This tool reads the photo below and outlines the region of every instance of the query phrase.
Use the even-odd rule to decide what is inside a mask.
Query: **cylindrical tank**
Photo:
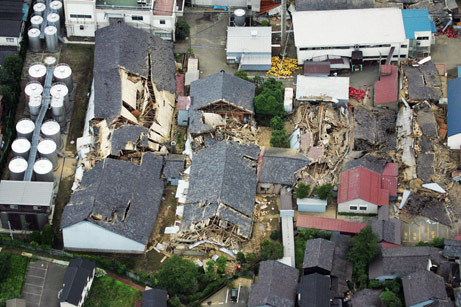
[[[25,119],[20,119],[16,125],[17,136],[26,138],[30,141],[32,139],[32,135],[35,129],[35,123],[31,120],[27,118],[23,118]]]
[[[50,9],[53,11],[58,13],[61,18],[63,18],[63,7],[62,2],[54,0],[55,1],[51,1],[50,5]]]
[[[36,2],[38,3],[34,4],[33,8],[34,12],[35,15],[39,15],[43,17],[45,9],[46,9],[46,5],[44,3]]]
[[[43,84],[46,76],[47,71],[45,65],[44,65],[40,63],[35,63],[31,65],[28,71],[29,75],[29,79],[32,81],[37,81]]]
[[[56,66],[53,74],[56,82],[63,82],[67,87],[70,93],[71,92],[72,92],[73,87],[72,76],[72,70],[69,65],[62,63]]]
[[[40,28],[43,22],[43,17],[39,15],[35,15],[30,18],[31,26],[33,28],[41,29]]]
[[[55,13],[51,13],[47,15],[47,20],[48,26],[55,26],[57,30],[57,33],[60,33],[60,18],[59,14]]]
[[[58,162],[57,147],[55,142],[51,139],[45,139],[41,141],[40,141],[37,147],[37,151],[38,151],[40,157],[46,158],[50,160],[51,161],[53,165],[53,169],[56,169],[58,166]]]
[[[24,178],[25,172],[28,166],[28,164],[27,160],[22,157],[15,157],[10,161],[9,166],[9,179],[11,180],[22,181]]]
[[[55,83],[51,86],[50,91],[50,93],[52,97],[59,96],[63,97],[65,108],[66,106],[66,110],[68,110],[70,106],[69,105],[69,94],[68,96],[69,91],[67,87],[64,83]]]
[[[245,13],[246,15],[245,10],[241,9],[236,9],[234,12],[234,22],[235,26],[244,26],[245,24],[245,17],[246,19]]]
[[[25,94],[26,102],[28,102],[31,96],[35,96],[40,95],[43,93],[43,87],[40,83],[36,81],[31,81],[33,82],[29,82],[25,87]]]
[[[47,56],[46,58],[45,56],[44,62],[45,66],[50,67],[55,65],[57,61],[55,57],[51,56]]]
[[[34,95],[36,96],[31,96],[29,101],[28,104],[29,110],[31,117],[36,118],[38,115],[40,111],[42,103],[42,96],[40,95]]]
[[[57,28],[54,26],[47,26],[44,31],[45,35],[46,46],[48,51],[49,52],[54,53],[58,51],[58,47]]]
[[[14,156],[19,156],[28,159],[31,146],[31,145],[30,141],[25,138],[20,137],[14,140],[11,146]]]
[[[55,95],[57,96],[52,96],[51,102],[51,106],[53,117],[57,117],[59,118],[58,122],[61,122],[62,119],[61,119],[65,114],[65,109],[64,104],[63,97],[59,95]],[[65,119],[65,117],[64,117],[64,121]]]
[[[60,147],[61,149],[61,138],[60,127],[59,123],[54,120],[48,120],[42,124],[41,131],[44,137],[47,138],[54,140],[59,149]]]
[[[29,47],[31,51],[36,52],[42,51],[41,50],[41,43],[40,36],[41,32],[39,29],[35,28],[31,28],[30,30],[29,28],[28,35]]]
[[[53,165],[51,161],[46,158],[41,158],[36,161],[35,161],[33,169],[34,170],[35,180],[36,181],[53,182],[54,179],[53,174]]]

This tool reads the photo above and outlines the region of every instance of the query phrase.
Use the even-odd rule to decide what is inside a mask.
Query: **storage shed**
[[[272,27],[228,27],[227,34],[227,44],[226,57],[227,63],[236,63],[240,65],[238,69],[247,70],[264,71],[271,69],[272,34]]]
[[[315,198],[303,198],[301,199],[297,199],[298,211],[303,212],[326,212],[327,200],[323,200]]]

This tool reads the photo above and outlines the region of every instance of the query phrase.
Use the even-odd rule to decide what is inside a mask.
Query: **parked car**
[[[232,288],[230,292],[231,292],[230,299],[231,302],[237,302],[238,294],[238,290],[236,288]]]

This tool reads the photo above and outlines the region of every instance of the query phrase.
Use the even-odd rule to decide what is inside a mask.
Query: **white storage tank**
[[[29,80],[33,81],[37,81],[43,84],[46,76],[47,70],[45,66],[41,63],[33,63],[29,68],[28,72],[29,76]]]
[[[51,139],[45,139],[41,141],[40,141],[37,147],[37,151],[38,151],[40,157],[46,158],[50,160],[52,162],[53,168],[53,169],[57,169],[58,165],[57,144]]]
[[[28,104],[30,114],[32,119],[35,120],[39,113],[41,108],[42,102],[42,97],[41,95],[37,95],[35,96],[31,96],[29,101]]]
[[[62,63],[56,66],[53,74],[56,82],[63,82],[67,87],[69,92],[72,92],[73,87],[72,74],[72,70],[69,65]]]
[[[57,52],[58,50],[59,44],[58,46],[57,28],[54,26],[47,26],[44,31],[46,44],[47,51],[53,53]]]
[[[65,129],[66,119],[65,108],[64,104],[63,97],[59,96],[54,96],[52,97],[50,106],[51,106],[53,117],[60,125],[61,129]]]
[[[31,146],[31,145],[30,141],[25,138],[20,137],[14,140],[11,146],[14,156],[19,156],[28,159]]]
[[[50,91],[50,93],[52,97],[58,96],[63,97],[65,108],[66,106],[66,110],[68,110],[70,106],[69,105],[69,91],[67,87],[64,83],[55,83],[51,86]]]
[[[39,29],[35,28],[32,28],[28,30],[28,37],[30,51],[37,52],[41,51],[41,43],[40,36],[41,32]]]
[[[43,17],[39,15],[33,15],[30,20],[32,29],[33,28],[40,29],[41,26],[43,22]]]
[[[36,2],[38,3],[34,4],[33,9],[35,15],[38,15],[43,16],[44,14],[45,8],[46,10],[46,5],[44,3]]]
[[[53,0],[55,1],[51,1],[49,6],[51,10],[58,13],[61,18],[63,18],[63,6],[61,2],[59,1]]]
[[[41,131],[41,132],[45,138],[49,138],[55,141],[56,145],[60,148],[61,148],[61,135],[60,131],[61,129],[59,123],[54,120],[48,120],[42,124]]]
[[[17,122],[16,126],[17,136],[19,137],[23,137],[31,141],[33,133],[35,129],[35,125],[33,121],[27,118],[22,119]]]
[[[44,63],[47,67],[51,67],[55,65],[56,63],[57,62],[55,57],[51,56],[47,56],[46,58],[45,56]]]
[[[29,82],[25,87],[25,94],[26,102],[28,102],[31,96],[33,96],[42,95],[43,91],[43,87],[40,83],[36,81],[31,81],[33,82]]]
[[[35,160],[34,166],[33,168],[35,177],[35,181],[49,182],[53,182],[54,181],[53,172],[53,165],[51,161],[46,158],[41,158],[36,161]]]
[[[9,179],[12,180],[21,181],[24,179],[25,171],[27,170],[28,164],[27,160],[26,160],[22,157],[15,157],[10,161],[9,166]]]
[[[245,10],[241,9],[236,9],[234,12],[234,22],[235,26],[244,26],[245,24]]]
[[[60,33],[60,18],[59,14],[55,13],[51,13],[47,15],[47,20],[48,26],[55,26],[57,30],[57,33]]]

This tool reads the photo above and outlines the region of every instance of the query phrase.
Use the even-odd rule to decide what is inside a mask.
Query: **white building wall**
[[[65,23],[67,34],[68,36],[87,37],[94,37],[95,28],[95,6],[94,1],[90,0],[64,0]]]
[[[447,142],[448,146],[450,149],[459,150],[461,146],[461,133],[459,133],[448,137],[448,141]]]
[[[416,31],[418,32],[414,32],[415,36],[415,39],[419,42],[419,46],[424,47],[429,47],[434,43],[433,40],[433,36],[431,31]]]
[[[352,213],[377,214],[378,210],[378,206],[376,205],[361,199],[354,199],[356,200],[351,200],[347,202],[339,203],[338,206],[338,212],[344,212],[344,213],[348,212]],[[357,207],[357,209],[355,210],[351,209],[351,207]],[[360,210],[360,207],[365,208],[367,209],[365,210]]]
[[[19,47],[19,42],[20,44],[19,38],[15,37],[0,37],[0,46],[12,46]]]
[[[64,249],[83,250],[109,252],[134,253],[143,253],[145,249],[145,245],[109,231],[102,227],[86,221],[81,222],[65,228],[63,230]]]

